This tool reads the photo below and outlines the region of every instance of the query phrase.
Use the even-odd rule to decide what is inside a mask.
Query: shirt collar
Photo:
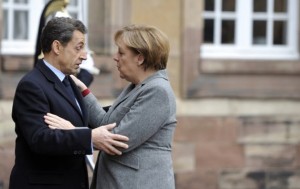
[[[64,77],[65,79],[65,74],[63,73],[52,65],[45,60],[43,59],[44,62],[47,67],[61,80],[59,81],[63,81]]]

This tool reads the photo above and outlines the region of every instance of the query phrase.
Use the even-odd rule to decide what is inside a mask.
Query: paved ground
[[[6,189],[8,186],[8,181],[11,169],[13,165],[14,159],[14,141],[15,139],[14,126],[13,122],[11,118],[11,112],[12,102],[10,101],[0,101],[0,160],[1,158],[0,165],[0,189]]]

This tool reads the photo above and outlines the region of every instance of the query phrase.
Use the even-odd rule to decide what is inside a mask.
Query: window
[[[20,55],[33,55],[35,49],[36,37],[39,23],[40,15],[45,5],[49,0],[43,0],[45,1],[37,0],[4,0],[2,4],[3,10],[3,26],[1,50],[1,54]],[[73,17],[80,19],[86,23],[86,12],[87,0],[70,0],[70,5],[69,3],[68,9]]]
[[[37,30],[37,26],[31,24],[37,22],[31,22],[31,20],[36,20],[35,17],[38,18],[39,11],[34,11],[34,7],[33,2],[38,9],[42,9],[43,4],[41,2],[43,1],[23,0],[5,0],[2,5],[3,9],[3,20],[2,45],[1,54],[16,54],[20,53],[24,54],[33,53],[35,37],[34,35]],[[27,48],[31,46],[33,48]]]
[[[86,19],[87,14],[86,9],[87,11],[86,4],[87,6],[86,2],[88,1],[84,0],[70,0],[68,7],[67,6],[68,11],[73,18],[76,18],[83,21],[85,24],[87,20]]]
[[[223,0],[205,0],[203,16],[203,43],[200,48],[202,58],[212,58],[216,59],[220,58],[243,59],[299,59],[297,42],[298,40],[297,32],[298,14],[298,0]]]

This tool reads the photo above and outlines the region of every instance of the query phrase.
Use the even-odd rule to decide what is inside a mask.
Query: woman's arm
[[[77,86],[81,92],[87,89],[88,88],[83,82],[73,75],[70,75],[70,76]]]
[[[103,109],[103,108],[99,103],[97,98],[90,92],[85,84],[73,75],[70,75],[73,80],[81,92],[82,92],[84,101],[85,102],[85,106],[88,112],[89,116],[89,123],[90,127],[95,128],[101,125],[102,120],[107,110]]]
[[[92,130],[92,140],[93,146],[97,149],[98,149],[102,150],[111,155],[121,155],[122,153],[118,148],[128,149],[128,145],[125,143],[129,141],[128,137],[117,134],[115,134],[111,133],[112,129],[117,125],[115,123],[102,126]],[[76,129],[70,122],[56,115],[50,113],[46,113],[48,114],[44,116],[45,121],[51,129],[60,129],[65,130]]]

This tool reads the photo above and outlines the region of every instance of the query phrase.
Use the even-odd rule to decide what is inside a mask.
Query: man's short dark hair
[[[54,40],[57,40],[64,46],[72,39],[73,33],[75,30],[79,31],[84,34],[88,33],[87,32],[87,29],[83,23],[79,20],[67,17],[55,17],[49,21],[43,30],[41,38],[41,43],[42,53],[46,53],[51,51],[51,46]]]

